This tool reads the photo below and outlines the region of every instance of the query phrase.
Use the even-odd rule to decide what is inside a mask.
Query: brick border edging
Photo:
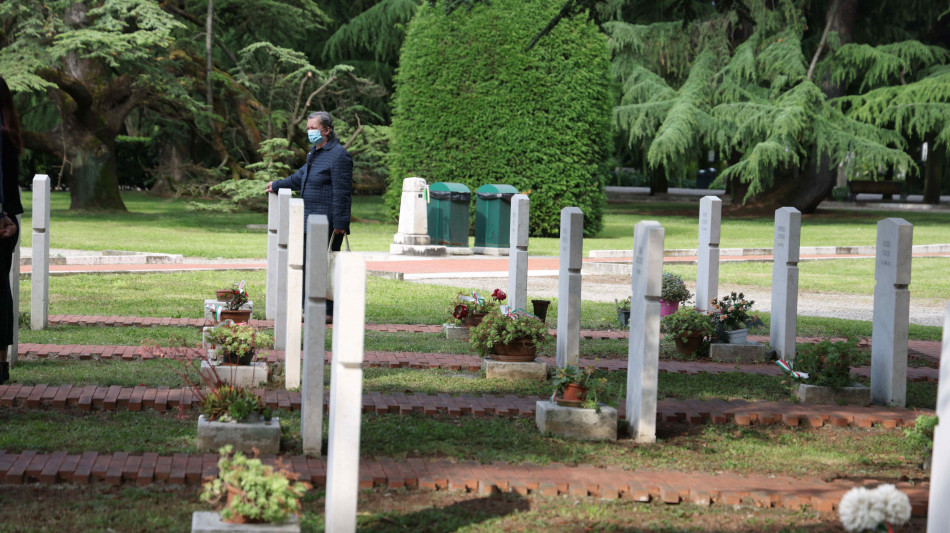
[[[801,479],[788,476],[719,474],[641,469],[632,471],[600,468],[590,465],[568,466],[558,463],[542,466],[523,464],[434,461],[414,457],[401,462],[386,458],[360,461],[359,487],[367,490],[372,488],[464,491],[487,495],[497,492],[629,500],[641,502],[660,501],[669,504],[690,503],[704,505],[746,505],[795,509],[807,506],[821,512],[834,512],[843,494],[857,484],[844,480],[824,481],[812,478]],[[151,451],[141,454],[84,452],[77,455],[58,450],[46,455],[28,450],[13,454],[0,451],[0,480],[11,485],[34,481],[49,484],[60,482],[85,484],[103,482],[113,485],[130,484],[141,486],[162,482],[180,485],[198,485],[204,478],[217,476],[217,453],[160,455]],[[326,486],[326,460],[297,455],[280,457],[283,465],[298,475],[298,479],[313,486]],[[914,516],[926,516],[930,483],[897,482],[896,486],[910,496]],[[279,458],[270,455],[261,457],[264,463],[274,465]],[[862,484],[873,485],[879,481],[865,480]]]
[[[34,356],[41,359],[53,357],[76,358],[81,360],[96,359],[146,360],[154,358],[159,354],[179,355],[187,359],[204,358],[204,350],[200,348],[144,348],[139,346],[68,345],[23,343],[18,346],[18,355],[22,358]],[[461,354],[368,351],[364,354],[364,367],[429,369],[436,368],[456,371],[463,370],[475,372],[482,368],[482,360],[477,356]],[[743,364],[723,363],[705,360],[701,361],[681,361],[664,359],[659,361],[659,372],[673,372],[693,375],[706,372],[714,374],[739,371],[749,373],[778,376],[784,373],[774,364]],[[937,382],[940,369],[928,367],[907,367],[907,379],[912,382]],[[594,366],[597,370],[622,371],[627,369],[627,362],[620,359],[598,360],[580,359],[580,367]],[[269,350],[265,359],[268,364],[275,364],[283,361],[283,351]],[[871,371],[870,367],[852,367],[853,375],[869,378]],[[554,357],[538,357],[550,367],[555,367],[556,363]],[[329,351],[324,362],[329,365]]]
[[[657,402],[657,418],[660,422],[699,424],[773,425],[822,427],[827,424],[868,428],[878,425],[885,428],[909,427],[913,425],[918,414],[932,414],[931,410],[913,410],[900,408],[840,406],[834,405],[807,405],[785,402],[730,400],[687,400],[665,399]],[[34,409],[46,406],[62,409],[74,407],[82,411],[127,409],[133,411],[148,409],[163,412],[172,409],[193,409],[200,400],[191,389],[103,386],[58,386],[13,384],[0,386],[0,406]],[[403,414],[419,413],[428,416],[516,416],[524,418],[534,418],[536,402],[547,398],[486,395],[413,394],[368,392],[362,396],[362,413]],[[300,410],[302,393],[297,391],[255,389],[270,408]],[[618,418],[625,419],[625,403],[618,404]],[[325,392],[324,409],[329,410],[328,393]]]

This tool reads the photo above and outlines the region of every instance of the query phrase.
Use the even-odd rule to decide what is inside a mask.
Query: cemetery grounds
[[[392,467],[376,486],[360,491],[359,531],[842,531],[836,513],[816,504],[762,506],[761,495],[749,494],[736,501],[697,505],[672,494],[654,494],[649,502],[636,501],[632,491],[597,485],[598,472],[652,472],[652,482],[708,476],[760,476],[857,483],[865,481],[919,483],[929,475],[921,469],[922,451],[909,443],[900,427],[826,419],[815,428],[807,416],[790,426],[778,411],[776,423],[663,412],[663,401],[717,401],[778,402],[792,410],[796,383],[769,364],[754,372],[743,366],[721,368],[677,355],[668,341],[661,342],[660,408],[656,445],[635,444],[625,434],[615,443],[588,443],[539,435],[532,416],[499,407],[458,412],[399,402],[420,395],[470,400],[473,405],[529,405],[552,392],[546,383],[487,381],[466,342],[446,340],[438,330],[459,287],[369,277],[367,281],[364,393],[379,399],[382,407],[362,414],[361,459]],[[185,385],[164,360],[142,358],[143,343],[173,348],[200,344],[200,328],[174,325],[73,325],[82,316],[157,317],[175,324],[202,317],[201,303],[213,290],[246,279],[252,300],[264,302],[265,272],[218,270],[159,274],[80,274],[50,278],[50,310],[55,322],[45,331],[29,331],[29,316],[21,316],[20,343],[32,351],[21,356],[11,378],[20,386],[176,389]],[[193,476],[138,484],[136,474],[105,470],[92,472],[87,482],[36,482],[31,478],[0,480],[1,531],[186,531],[193,511],[209,509],[197,499],[199,487]],[[7,453],[133,455],[195,454],[197,410],[171,407],[136,410],[105,398],[90,402],[89,409],[61,405],[39,392],[35,400],[0,404],[0,449]],[[187,213],[183,203],[125,194],[129,214],[68,213],[68,198],[54,193],[51,232],[52,248],[96,250],[112,249],[176,253],[205,262],[264,256],[265,232],[246,225],[265,223],[265,215]],[[424,490],[425,479],[407,485],[391,472],[421,459],[553,471],[588,472],[589,490],[522,491],[526,486],[483,480],[469,490]],[[874,245],[876,221],[898,215],[914,224],[914,244],[944,244],[950,212],[896,213],[830,211],[802,218],[802,246]],[[695,248],[697,204],[627,204],[608,206],[604,232],[585,241],[585,257],[590,249],[630,249],[634,223],[655,218],[666,228],[666,248]],[[581,330],[602,333],[580,340],[582,362],[598,366],[597,376],[608,378],[608,403],[616,407],[625,400],[627,341],[609,333],[619,331],[613,302],[588,300],[581,307]],[[826,295],[869,295],[873,289],[873,258],[800,263],[800,290]],[[911,307],[950,300],[950,257],[914,258]],[[386,221],[379,198],[355,198],[354,249],[387,250],[397,226]],[[732,218],[724,213],[721,247],[769,247],[772,236],[771,216]],[[871,322],[844,318],[800,316],[798,336],[813,339],[857,337],[870,340]],[[908,365],[923,378],[907,383],[909,409],[934,409],[937,359],[912,349]],[[771,263],[722,263],[719,284],[768,291]],[[300,455],[300,411],[280,400],[276,414],[282,423],[282,455]],[[303,501],[303,530],[322,531],[324,495],[318,479]],[[940,327],[910,325],[910,341],[940,341]],[[531,255],[558,255],[558,239],[531,239]],[[283,379],[274,353],[270,355],[275,372],[266,393],[282,399]],[[30,282],[25,278],[20,285],[20,311],[30,309]],[[865,341],[858,367],[870,366],[870,352]],[[904,531],[920,531],[925,519],[917,515]],[[546,323],[557,324],[557,301],[552,302]],[[553,358],[555,345],[551,339],[539,355]],[[677,266],[675,271],[689,280],[690,266]],[[768,326],[768,307],[756,308]],[[263,306],[257,306],[254,318],[263,318]],[[750,334],[769,335],[768,327]]]

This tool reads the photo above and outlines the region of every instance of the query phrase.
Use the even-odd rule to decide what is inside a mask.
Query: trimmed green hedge
[[[582,16],[563,21],[531,50],[525,51],[526,44],[557,11],[560,3],[547,0],[495,0],[445,15],[443,0],[433,7],[424,2],[408,27],[396,79],[389,183],[385,197],[393,216],[397,216],[403,178],[417,176],[433,182],[456,182],[465,184],[474,192],[479,185],[494,183],[510,184],[531,197],[531,235],[550,236],[559,234],[561,208],[579,206],[585,214],[585,234],[590,236],[602,229],[603,194],[600,181],[606,170],[606,161],[612,140],[610,126],[609,57],[606,38]]]

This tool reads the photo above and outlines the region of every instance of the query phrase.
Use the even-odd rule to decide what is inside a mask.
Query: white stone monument
[[[321,452],[323,429],[325,341],[326,331],[325,321],[326,315],[326,284],[328,260],[327,256],[329,224],[327,215],[310,215],[308,219],[307,244],[307,257],[305,277],[306,294],[305,311],[301,416],[301,430],[304,454],[320,457]]]
[[[283,274],[287,272],[289,258],[288,253],[289,234],[290,230],[289,205],[292,198],[292,191],[288,189],[279,189],[278,194],[278,230],[277,273],[276,311],[274,327],[274,350],[285,350],[287,322],[287,277]]]
[[[33,190],[32,223],[33,232],[32,239],[31,302],[31,330],[43,330],[48,324],[49,298],[49,252],[50,244],[49,237],[50,215],[50,178],[46,175],[36,175],[33,180]]]
[[[508,291],[508,304],[517,309],[527,310],[528,254],[529,228],[529,199],[527,195],[517,194],[511,198],[510,248],[509,256]]]
[[[696,308],[707,312],[711,310],[710,301],[718,297],[718,278],[719,274],[721,211],[722,202],[717,196],[705,196],[700,200],[699,240],[697,263]]]
[[[557,367],[562,368],[568,366],[578,366],[579,356],[581,290],[582,286],[583,225],[584,219],[582,211],[577,207],[564,207],[561,212],[557,326],[556,357]]]
[[[875,269],[875,282],[873,307],[871,388],[872,404],[905,407],[906,401],[907,359],[910,293],[908,288],[911,278],[912,244],[913,226],[905,220],[897,218],[887,218],[878,223]]]
[[[798,286],[799,274],[798,267],[801,231],[801,212],[793,207],[783,207],[775,211],[770,330],[770,343],[778,358],[791,361],[795,358],[797,322]]]
[[[430,256],[446,256],[446,246],[431,245],[427,224],[427,184],[425,179],[417,177],[404,178],[401,197],[398,230],[390,247],[390,254]]]
[[[278,275],[278,224],[279,216],[278,212],[279,206],[279,202],[278,195],[268,193],[267,254],[265,316],[267,320],[272,320],[276,318]]]
[[[631,291],[632,289],[628,359],[626,414],[632,437],[638,443],[654,443],[656,438],[656,420],[658,381],[658,367],[660,332],[660,304],[665,230],[657,221],[642,221],[635,225]]]
[[[950,523],[950,301],[945,308],[942,349],[940,365],[936,407],[936,412],[939,422],[934,431],[930,480],[927,528],[927,533],[944,533]]]
[[[340,253],[335,261],[334,281],[335,323],[332,329],[332,351],[326,492],[325,531],[334,533],[355,532],[359,476],[359,457],[362,399],[362,368],[364,345],[366,274],[365,262],[360,256],[350,253]]]
[[[292,389],[300,387],[302,307],[303,279],[303,258],[304,236],[303,220],[304,214],[304,200],[296,198],[289,201],[289,211],[288,260],[286,272],[280,274],[286,277],[286,323],[284,348],[285,352],[285,388]]]

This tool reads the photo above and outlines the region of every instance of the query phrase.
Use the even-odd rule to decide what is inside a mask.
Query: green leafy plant
[[[214,345],[220,359],[233,364],[246,365],[251,363],[257,350],[273,344],[273,338],[269,333],[259,331],[255,328],[248,325],[225,322],[212,329],[208,334],[209,341]]]
[[[251,521],[261,521],[273,523],[283,523],[300,509],[300,500],[306,492],[305,484],[296,481],[296,476],[278,460],[277,468],[265,465],[257,458],[250,459],[240,452],[234,452],[230,445],[219,449],[220,457],[217,466],[219,475],[205,483],[200,497],[201,501],[224,505],[219,514],[224,520],[230,520],[241,515]]]
[[[240,310],[248,301],[248,295],[245,289],[245,284],[243,281],[239,283],[233,283],[230,289],[230,295],[226,302],[226,309],[233,311]]]
[[[535,316],[522,311],[512,312],[506,315],[499,309],[494,309],[483,318],[480,324],[472,328],[470,335],[470,344],[480,356],[485,356],[491,353],[495,344],[509,344],[516,340],[523,339],[538,346],[542,345],[548,336],[547,327]]]
[[[627,298],[617,300],[615,298],[615,303],[619,311],[630,311],[631,297],[625,297]]]
[[[751,320],[755,320],[757,316],[750,313],[754,301],[750,300],[746,300],[743,293],[732,292],[728,295],[720,298],[714,299],[710,302],[718,315],[716,317],[720,324],[728,330],[734,330],[746,327],[746,323]]]
[[[208,420],[216,420],[224,422],[231,421],[246,421],[253,413],[265,420],[271,420],[271,409],[264,403],[262,398],[249,389],[231,386],[226,384],[221,384],[211,389],[209,393],[205,394],[199,405],[199,411],[206,416]]]
[[[661,295],[660,298],[667,303],[683,303],[690,299],[693,295],[688,290],[681,276],[670,272],[663,272],[662,277]]]
[[[903,431],[908,443],[923,455],[931,453],[933,448],[934,431],[939,421],[938,417],[934,415],[920,415],[916,418],[914,426]]]
[[[850,339],[846,341],[831,342],[826,340],[810,346],[803,347],[796,356],[794,367],[796,371],[806,372],[809,376],[803,383],[814,385],[829,386],[836,390],[851,385],[850,367],[857,352],[857,340]]]
[[[466,322],[466,319],[470,317],[475,313],[483,313],[485,314],[497,311],[501,303],[507,299],[506,293],[497,287],[487,299],[475,290],[470,296],[460,292],[455,298],[450,305],[449,310],[454,325],[459,326]]]
[[[697,334],[702,334],[705,340],[711,338],[716,332],[715,317],[697,309],[692,307],[684,307],[671,314],[666,316],[661,319],[661,331],[666,334],[679,339],[683,342],[687,342],[690,335]]]
[[[570,365],[556,369],[552,380],[552,384],[554,388],[551,398],[553,402],[557,396],[562,394],[569,384],[573,384],[586,389],[586,393],[584,402],[584,408],[594,408],[599,409],[601,395],[605,392],[607,385],[607,378],[594,378],[595,369],[592,364],[583,369]]]

